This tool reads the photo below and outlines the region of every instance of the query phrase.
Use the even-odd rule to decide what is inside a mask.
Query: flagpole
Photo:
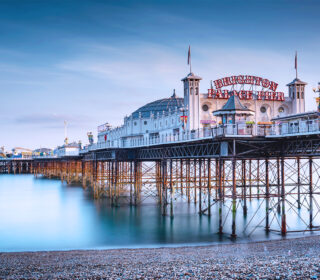
[[[189,44],[188,55],[188,64],[190,67],[190,73],[192,73],[191,58],[191,49]]]
[[[298,75],[297,66],[298,68],[297,63],[297,52],[296,50],[295,63],[296,75],[296,79],[298,79]]]

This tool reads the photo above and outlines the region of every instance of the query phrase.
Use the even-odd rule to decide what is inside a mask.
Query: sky
[[[295,79],[294,56],[298,51],[298,77],[309,84],[306,89],[306,110],[314,110],[316,106],[312,89],[320,80],[320,0],[267,1],[263,0],[247,1],[237,0],[211,1],[199,0],[137,0],[133,1],[55,0],[0,0],[0,145],[9,150],[15,147],[35,148],[44,147],[54,148],[64,142],[64,119],[68,124],[68,138],[87,144],[87,132],[92,131],[96,137],[98,125],[108,122],[114,126],[121,125],[124,117],[146,103],[172,95],[173,89],[182,97],[182,78],[188,74],[187,56],[188,46],[191,45],[192,71],[203,78],[199,90],[204,94],[210,86],[210,81],[229,75],[252,74],[280,83],[278,89],[287,93],[286,84]]]

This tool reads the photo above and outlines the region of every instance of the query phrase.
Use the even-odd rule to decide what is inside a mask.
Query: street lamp
[[[320,112],[320,81],[318,84],[318,88],[313,88],[313,90],[314,92],[319,94],[319,97],[316,98],[316,100],[318,104],[318,112]]]
[[[183,128],[185,131],[186,122],[187,124],[188,116],[187,117],[186,113],[188,110],[188,106],[184,107],[184,106],[180,108],[181,113],[182,111],[182,116],[181,114],[180,119],[183,123]]]

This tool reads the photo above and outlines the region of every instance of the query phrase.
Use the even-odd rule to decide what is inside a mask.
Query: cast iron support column
[[[268,232],[270,231],[269,222],[269,199],[270,195],[269,184],[269,161],[267,157],[265,160],[265,171],[266,189],[266,228],[265,228],[267,233]]]
[[[243,187],[242,185],[243,189],[243,198],[244,202],[243,211],[244,216],[247,216],[247,194],[246,183],[247,185],[246,178],[246,160],[242,160],[242,177]]]
[[[234,139],[233,141],[233,148],[232,167],[232,230],[231,237],[234,238],[236,237],[236,209],[237,207],[236,202],[237,196],[236,191],[236,143]]]
[[[313,227],[313,170],[312,166],[313,164],[313,160],[311,156],[309,159],[309,193],[309,202],[310,206],[309,215],[309,228],[312,229]]]
[[[297,157],[297,179],[298,197],[297,201],[298,205],[298,209],[301,209],[301,192],[300,188],[301,184],[300,173],[300,159],[301,158]]]
[[[208,214],[210,217],[211,213],[211,161],[209,157],[207,164],[208,162],[208,169],[207,167],[208,171]]]
[[[281,197],[282,207],[281,226],[281,231],[282,235],[286,235],[287,231],[286,226],[286,220],[285,203],[285,180],[284,163],[284,158],[282,155],[281,160]]]
[[[222,211],[223,207],[223,199],[222,194],[223,196],[222,189],[222,161],[224,161],[220,158],[219,157],[219,161],[216,161],[218,166],[218,183],[219,201],[219,234],[222,234],[223,232]]]

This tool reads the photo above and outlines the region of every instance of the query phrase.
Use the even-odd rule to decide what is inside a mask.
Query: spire
[[[176,95],[175,88],[173,91],[173,96],[172,94],[171,98],[176,98],[177,96]]]

